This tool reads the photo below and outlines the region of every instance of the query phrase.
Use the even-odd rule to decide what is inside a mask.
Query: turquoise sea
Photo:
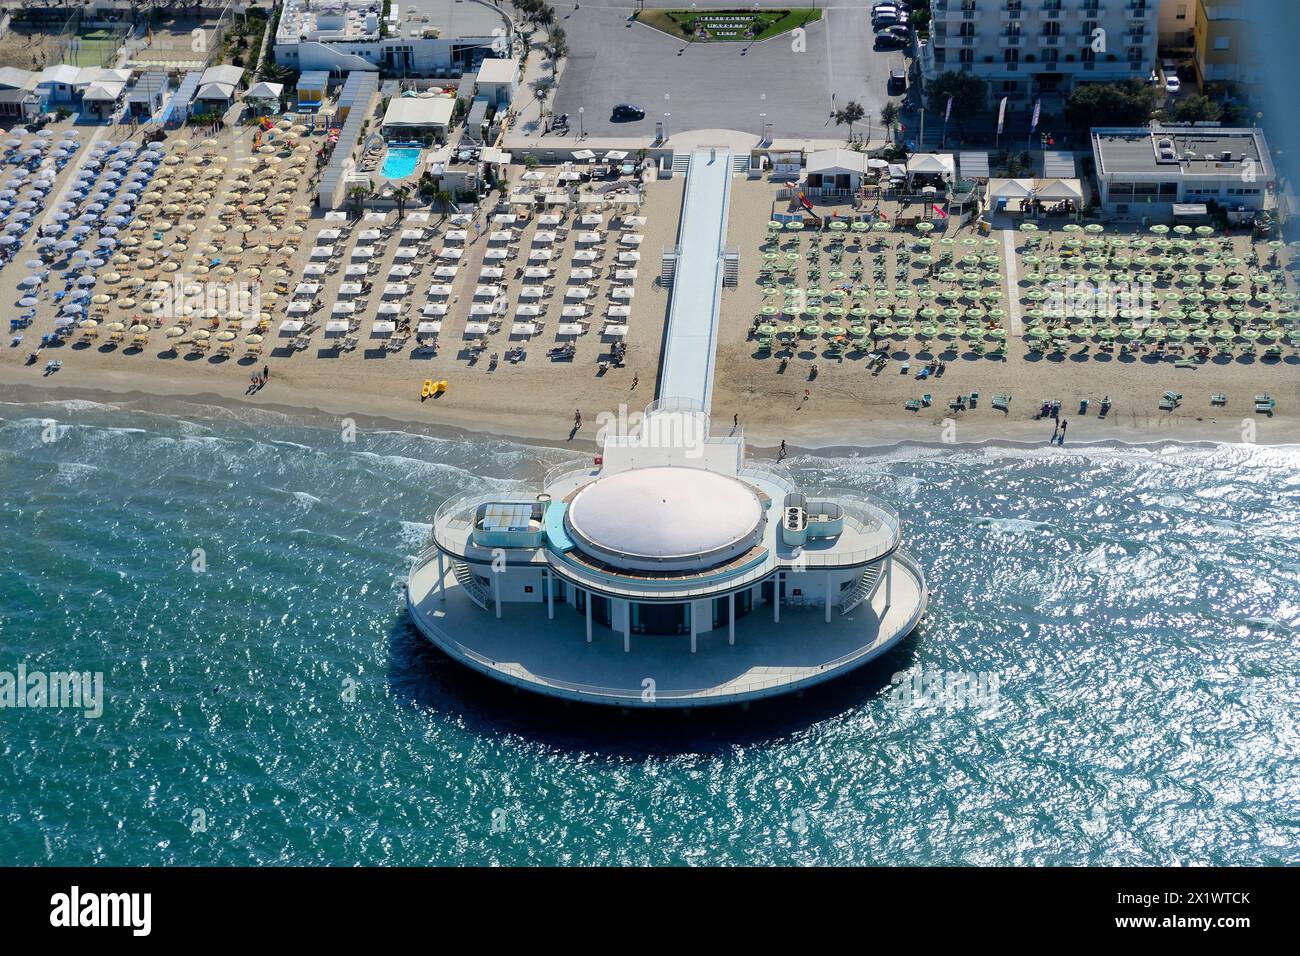
[[[529,698],[485,682],[425,645],[403,618],[402,583],[438,503],[453,493],[531,479],[572,454],[510,443],[361,430],[354,441],[267,415],[245,421],[211,408],[176,418],[84,402],[0,406],[0,670],[104,672],[104,713],[98,720],[60,709],[0,709],[0,861],[21,864],[1237,864],[1300,863],[1300,450],[1239,446],[1130,449],[913,449],[791,462],[802,480],[872,491],[895,504],[934,591],[923,627],[885,659],[805,696],[716,713],[627,715]],[[935,676],[985,675],[997,693],[977,706],[900,699],[899,690]]]

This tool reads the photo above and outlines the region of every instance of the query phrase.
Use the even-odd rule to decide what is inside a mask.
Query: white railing
[[[876,640],[836,659],[819,664],[815,671],[795,680],[783,677],[770,677],[706,688],[656,690],[655,701],[697,698],[746,696],[772,688],[797,686],[843,666],[892,642],[898,634],[910,632],[917,625],[926,605],[927,590],[923,573],[911,556],[899,551],[895,558],[917,577],[922,599],[913,615],[901,626],[888,633],[878,634]],[[482,670],[490,671],[500,679],[525,687],[547,687],[589,697],[621,700],[644,701],[643,687],[623,688],[552,679],[530,673],[526,678],[510,672],[513,665],[496,661],[481,654],[452,638],[426,618],[408,599],[413,617],[428,627],[425,633],[450,652],[461,656]]]

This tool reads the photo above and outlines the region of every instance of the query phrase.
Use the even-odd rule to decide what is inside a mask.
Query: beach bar
[[[607,437],[596,464],[555,469],[536,489],[515,493],[467,494],[444,503],[434,517],[431,545],[416,562],[408,578],[407,606],[418,631],[450,656],[495,679],[545,695],[626,707],[690,707],[727,704],[783,694],[842,675],[881,654],[916,628],[928,600],[925,578],[917,563],[903,551],[900,519],[886,503],[859,493],[808,492],[778,467],[747,461],[742,437],[710,437],[707,416],[686,399],[651,405],[636,434]]]

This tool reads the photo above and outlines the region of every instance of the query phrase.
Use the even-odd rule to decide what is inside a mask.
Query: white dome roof
[[[749,550],[762,536],[763,507],[754,492],[735,478],[691,467],[650,467],[620,472],[594,481],[576,494],[567,511],[569,529],[580,550],[616,565],[632,569],[696,568],[717,565]]]

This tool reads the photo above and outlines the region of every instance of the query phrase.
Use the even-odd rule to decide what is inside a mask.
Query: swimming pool
[[[422,149],[418,147],[395,147],[391,146],[387,149],[381,171],[381,176],[393,180],[406,178],[413,174],[417,167]]]

